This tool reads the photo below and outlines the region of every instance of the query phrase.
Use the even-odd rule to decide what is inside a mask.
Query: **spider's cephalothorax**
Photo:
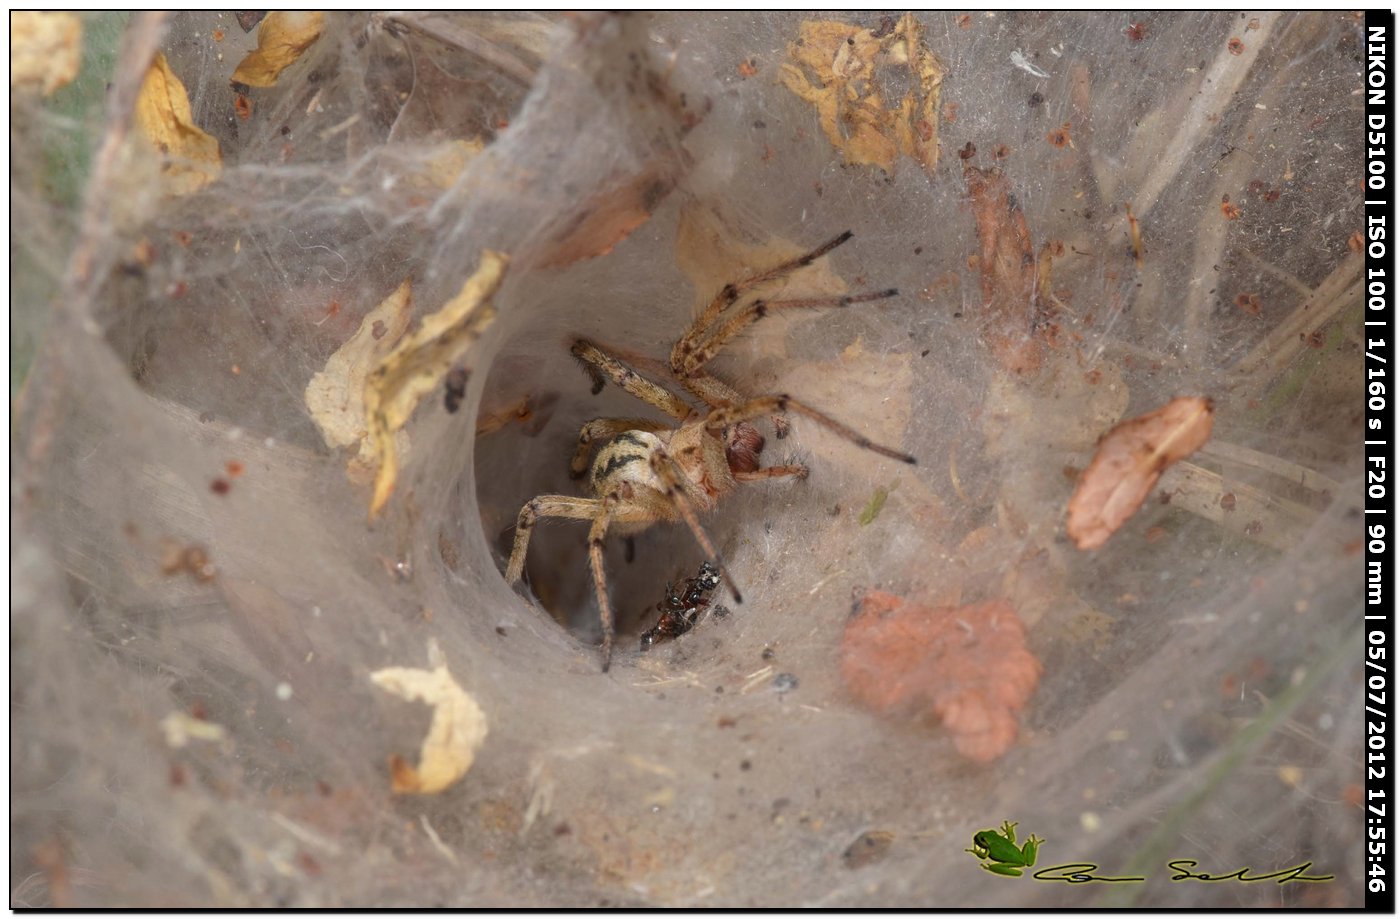
[[[669,422],[637,418],[596,418],[582,425],[570,470],[575,477],[587,476],[593,498],[543,494],[526,503],[520,512],[506,578],[512,585],[521,579],[531,530],[540,516],[590,520],[589,558],[603,626],[603,670],[609,669],[614,630],[601,551],[607,533],[636,533],[659,521],[685,520],[738,604],[743,601],[698,519],[696,512],[709,510],[741,483],[781,477],[806,478],[807,467],[795,464],[761,467],[757,459],[765,440],[751,422],[773,415],[781,437],[787,428],[780,416],[797,413],[866,449],[913,465],[914,457],[878,444],[786,394],[747,398],[705,369],[728,342],[763,317],[779,310],[845,306],[895,296],[893,289],[864,294],[789,300],[744,299],[744,295],[760,284],[781,279],[852,238],[848,231],[803,256],[725,286],[676,343],[670,355],[670,370],[678,382],[708,407],[697,409],[668,389],[648,379],[594,343],[578,338],[570,350],[593,380],[595,394],[609,381],[670,416]],[[589,462],[595,443],[604,444]]]

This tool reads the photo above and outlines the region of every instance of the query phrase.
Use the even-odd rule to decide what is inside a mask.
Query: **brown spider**
[[[603,625],[603,671],[609,668],[613,641],[613,617],[608,597],[602,550],[607,532],[636,533],[660,521],[684,520],[730,589],[737,604],[742,598],[696,516],[696,508],[707,512],[741,483],[781,477],[806,478],[808,467],[796,464],[759,468],[757,457],[765,440],[749,422],[764,416],[794,413],[809,418],[863,448],[914,465],[915,457],[877,444],[852,429],[785,394],[748,399],[704,369],[728,342],[761,318],[779,310],[845,306],[896,296],[894,288],[861,295],[767,301],[759,298],[732,309],[744,293],[762,283],[777,280],[815,261],[853,236],[850,230],[802,256],[725,286],[676,343],[670,355],[670,370],[680,383],[709,407],[699,411],[669,390],[649,380],[594,343],[578,338],[571,347],[599,393],[608,380],[672,417],[672,423],[636,418],[596,418],[582,425],[570,470],[576,479],[587,473],[594,498],[542,494],[526,503],[520,512],[505,579],[513,585],[521,579],[531,531],[540,516],[593,521],[589,535],[589,558]],[[608,440],[590,464],[589,458],[594,442]],[[785,434],[786,423],[775,416],[778,437]]]

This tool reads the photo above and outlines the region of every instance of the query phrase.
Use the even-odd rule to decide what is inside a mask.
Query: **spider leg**
[[[581,427],[575,452],[570,464],[571,476],[576,479],[584,476],[589,469],[592,446],[596,441],[630,431],[639,430],[653,433],[672,429],[670,424],[652,420],[640,419],[596,418],[587,422]]]
[[[611,492],[601,502],[601,510],[594,519],[589,534],[589,560],[598,602],[603,633],[602,652],[602,671],[607,672],[610,667],[614,632],[613,617],[608,595],[603,555],[604,540],[619,499],[616,492]]]
[[[541,495],[532,499],[523,506],[518,518],[512,551],[506,572],[507,583],[513,585],[521,579],[532,528],[539,517],[557,517],[571,519],[594,519],[603,508],[603,502],[597,499],[589,499],[558,495]]]
[[[735,303],[744,291],[760,284],[780,277],[806,266],[852,238],[853,233],[848,230],[814,249],[796,258],[741,280],[726,285],[690,327],[686,337],[691,339],[698,338],[727,309]]]
[[[776,311],[794,309],[812,309],[826,307],[841,307],[888,298],[899,294],[896,288],[864,294],[768,301],[759,299],[739,310],[701,341],[681,339],[672,355],[672,370],[681,381],[697,373],[717,355],[727,343],[744,330],[766,316]]]
[[[875,443],[853,429],[785,394],[757,397],[744,405],[715,409],[705,418],[706,429],[718,436],[728,426],[776,412],[800,414],[817,422],[838,435],[865,449],[913,465],[918,462],[913,456]]]
[[[742,604],[742,597],[727,569],[695,514],[694,508],[680,483],[683,474],[666,451],[659,447],[653,450],[650,460],[651,468],[666,488],[666,495],[689,527],[697,540],[728,586],[736,604]]]
[[[571,346],[571,353],[580,360],[594,382],[593,393],[598,393],[608,379],[635,397],[655,407],[678,420],[684,420],[692,414],[692,408],[672,392],[646,378],[639,373],[588,340],[579,338]]]
[[[786,477],[790,476],[805,480],[809,474],[809,469],[805,465],[795,464],[776,466],[764,467],[751,472],[737,472],[733,473],[735,480],[742,482],[753,482],[771,478]]]

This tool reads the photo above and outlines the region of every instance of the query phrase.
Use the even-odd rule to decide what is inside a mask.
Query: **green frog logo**
[[[1032,834],[1019,849],[1016,844],[1015,823],[1004,821],[1000,831],[989,829],[974,833],[972,848],[964,849],[982,861],[981,867],[989,872],[1010,877],[1021,877],[1024,869],[1035,865],[1038,847],[1046,841]]]

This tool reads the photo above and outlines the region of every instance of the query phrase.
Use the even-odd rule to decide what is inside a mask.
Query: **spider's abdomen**
[[[590,480],[594,493],[599,497],[605,497],[608,493],[618,490],[624,483],[643,486],[662,492],[667,490],[651,468],[651,455],[658,446],[665,446],[655,434],[641,431],[628,431],[620,434],[598,451],[592,464]]]

